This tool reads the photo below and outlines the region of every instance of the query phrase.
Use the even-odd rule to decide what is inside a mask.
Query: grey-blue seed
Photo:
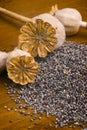
[[[71,42],[69,43],[65,43],[58,49],[51,53],[49,53],[47,57],[43,59],[39,58],[35,58],[37,59],[35,60],[39,62],[39,70],[40,68],[39,74],[36,79],[34,83],[30,84],[24,86],[18,85],[12,82],[9,86],[9,91],[11,94],[12,88],[17,94],[18,99],[14,99],[16,103],[20,103],[23,99],[25,103],[25,106],[31,106],[35,111],[35,113],[41,113],[46,112],[47,118],[50,114],[52,115],[56,115],[55,127],[61,126],[62,127],[69,124],[71,122],[76,124],[74,125],[78,125],[80,121],[81,122],[87,122],[87,95],[87,44],[78,44]],[[24,107],[24,104],[20,104],[23,105]]]

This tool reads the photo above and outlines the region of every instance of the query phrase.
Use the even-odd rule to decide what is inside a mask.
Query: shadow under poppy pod
[[[16,49],[14,50],[8,54],[8,56],[7,60],[6,65],[8,76],[11,80],[18,84],[25,85],[29,83],[34,82],[35,79],[38,73],[38,64],[30,54],[26,52],[19,49]]]
[[[8,54],[8,53],[1,51],[0,52],[0,74],[4,69],[5,71],[6,66],[6,62]]]

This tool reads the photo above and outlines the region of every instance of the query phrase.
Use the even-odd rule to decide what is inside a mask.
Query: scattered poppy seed
[[[50,127],[52,127],[52,124],[49,124]]]
[[[10,86],[8,90],[9,92],[12,88],[17,94],[17,96],[14,101],[18,103],[19,107],[21,100],[24,100],[24,104],[21,104],[23,106],[31,107],[31,110],[34,109],[36,114],[37,113],[43,113],[45,112],[47,117],[50,115],[56,115],[55,126],[56,129],[59,126],[63,127],[64,126],[69,125],[71,122],[71,127],[75,127],[78,123],[83,122],[84,124],[87,123],[87,96],[87,74],[86,76],[87,70],[87,44],[77,44],[73,42],[66,42],[61,47],[57,49],[53,52],[48,54],[46,58],[41,58],[37,57],[36,60],[39,64],[39,74],[36,79],[34,83],[28,84],[23,86],[15,84],[16,83],[11,82]]]
[[[17,109],[14,109],[15,112],[17,112]]]
[[[13,120],[10,120],[9,123],[13,123]]]
[[[29,129],[31,129],[30,125],[28,128]]]
[[[5,110],[7,107],[8,106],[4,106]]]
[[[83,128],[82,130],[87,130],[87,128]]]
[[[10,109],[12,108],[7,108],[8,111],[12,110]]]
[[[43,119],[41,118],[43,117],[38,117],[39,120]]]

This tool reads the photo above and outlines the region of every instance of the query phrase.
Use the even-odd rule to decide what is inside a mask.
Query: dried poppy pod
[[[23,22],[27,22],[27,24],[22,27],[21,30],[21,35],[19,37],[19,44],[18,46],[19,48],[28,52],[31,53],[32,56],[36,57],[38,55],[40,57],[45,57],[47,54],[47,52],[50,52],[59,47],[64,43],[66,37],[65,34],[65,29],[61,22],[59,20],[48,13],[42,14],[35,17],[31,19],[27,17],[23,16],[8,10],[1,7],[0,8],[0,12],[1,12],[9,16],[19,20]]]
[[[55,6],[52,6],[50,13],[52,15],[53,15],[60,20],[60,22],[64,25],[66,33],[66,35],[69,35],[67,36],[72,35],[73,35],[77,33],[78,32],[80,27],[82,27],[87,28],[87,22],[82,21],[82,17],[78,10],[77,10],[73,8],[66,8],[59,10],[57,6],[58,5],[53,5]]]
[[[8,76],[12,81],[19,84],[24,85],[28,83],[34,82],[35,79],[38,73],[38,63],[36,62],[35,61],[33,57],[28,53],[19,49],[17,49],[13,50],[13,51],[9,53],[6,64]]]
[[[0,51],[0,74],[6,67],[6,62],[8,54],[5,52]]]
[[[42,14],[37,16],[31,19],[33,20],[28,22],[27,21],[26,25],[22,26],[20,30],[21,32],[20,36],[19,37],[19,43],[18,47],[23,50],[29,52],[32,56],[36,57],[38,55],[40,57],[46,57],[48,52],[51,52],[62,45],[64,43],[65,39],[65,31],[64,27],[57,18],[54,17],[49,14]]]

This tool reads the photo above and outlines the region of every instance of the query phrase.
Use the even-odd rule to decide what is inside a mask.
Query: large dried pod
[[[64,43],[66,35],[65,37],[65,29],[61,22],[59,20],[48,13],[42,14],[35,17],[31,19],[27,17],[20,15],[14,12],[8,10],[1,7],[0,8],[0,12],[1,12],[9,16],[24,22],[27,22],[27,24],[22,27],[21,30],[21,35],[19,37],[19,43],[18,47],[21,49],[31,53],[32,56],[36,57],[38,55],[40,57],[45,57],[47,54],[47,52],[50,52],[59,47]]]
[[[60,20],[60,22],[64,25],[66,33],[66,35],[72,35],[76,34],[79,30],[80,26],[81,27],[87,28],[87,22],[82,21],[82,17],[79,11],[73,8],[66,8],[59,10],[57,6],[58,5],[54,5],[53,7],[52,5],[52,8],[50,12],[50,14],[55,16],[56,18]]]
[[[0,51],[0,74],[6,67],[6,62],[8,54],[5,52]]]
[[[17,49],[13,50],[13,51],[9,53],[6,64],[8,76],[12,81],[19,84],[24,85],[28,83],[34,82],[35,79],[38,73],[38,64],[30,54],[26,52],[19,49]]]
[[[28,22],[27,21],[26,25],[22,26],[20,30],[21,32],[20,36],[19,37],[19,43],[18,47],[23,50],[28,52],[34,57],[36,57],[38,55],[39,57],[43,57],[47,56],[47,53],[50,52],[51,52],[62,45],[64,43],[66,35],[65,37],[65,31],[64,27],[58,19],[54,17],[49,14],[45,13],[47,14],[42,14],[37,16],[31,19],[33,20]]]

